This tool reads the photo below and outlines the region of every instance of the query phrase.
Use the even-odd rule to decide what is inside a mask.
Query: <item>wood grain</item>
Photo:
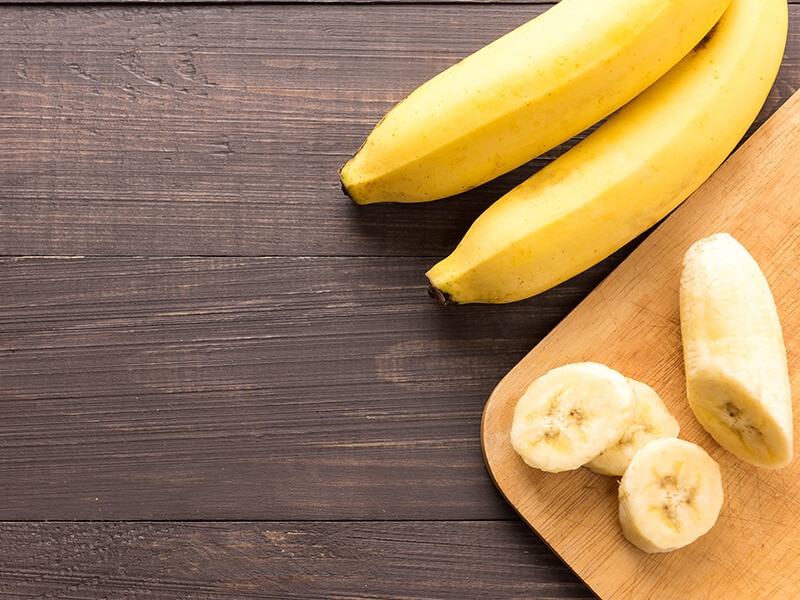
[[[478,421],[490,388],[603,276],[596,270],[534,302],[495,310],[488,306],[446,311],[426,294],[422,259],[350,258],[16,258],[0,260],[0,364],[3,420],[0,432],[1,519],[166,518],[194,517],[237,518],[493,518],[509,516],[487,478],[480,454]],[[607,273],[619,260],[604,264]]]
[[[708,180],[498,384],[485,407],[482,429],[484,453],[493,478],[511,504],[600,597],[608,600],[630,598],[705,598],[711,589],[720,598],[794,598],[800,586],[800,528],[795,517],[800,507],[800,460],[781,470],[759,469],[746,464],[721,449],[702,429],[686,404],[678,308],[678,290],[683,254],[693,242],[718,231],[727,231],[747,248],[762,267],[772,289],[783,325],[793,390],[800,389],[800,351],[797,255],[800,244],[800,216],[794,183],[800,176],[800,166],[790,158],[800,153],[800,93],[795,95]],[[681,425],[680,437],[702,445],[721,465],[726,500],[716,526],[708,534],[682,550],[658,555],[645,555],[622,538],[617,518],[617,481],[582,469],[553,477],[526,467],[512,449],[508,437],[514,405],[525,386],[534,378],[557,365],[582,360],[600,361],[635,379],[648,383],[660,394]],[[800,419],[795,405],[795,428]]]
[[[169,523],[163,522],[115,523],[0,523],[0,536],[14,552],[0,554],[0,597],[15,600],[61,598],[158,598],[162,600],[299,599],[356,598],[462,600],[493,598],[594,598],[575,577],[565,569],[544,544],[520,523],[497,522],[378,523],[353,521],[344,523],[228,522]]]

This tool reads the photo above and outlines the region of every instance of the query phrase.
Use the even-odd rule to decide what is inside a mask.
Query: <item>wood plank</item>
[[[18,600],[52,598],[158,598],[164,600],[242,599],[357,598],[455,600],[521,597],[580,599],[595,598],[528,529],[518,522],[403,522],[397,523],[341,522],[132,523],[0,522],[0,539],[9,552],[0,552],[0,597]]]
[[[445,256],[484,206],[544,163],[540,161],[456,199],[426,205],[355,207],[341,193],[336,172],[389,107],[426,79],[544,9],[545,5],[373,5],[359,8],[335,4],[251,6],[6,6],[0,24],[0,139],[0,255],[320,255]],[[759,122],[800,85],[800,68],[788,60]],[[790,34],[788,56],[800,56],[800,35]],[[800,16],[794,4],[791,18]]]
[[[506,306],[442,307],[427,295],[422,258],[13,258],[0,260],[0,477],[0,519],[343,518],[497,518],[511,515],[493,487],[483,464],[479,442],[480,417],[487,395],[503,374],[576,305],[588,290],[622,259],[620,255],[572,282],[530,302]]]

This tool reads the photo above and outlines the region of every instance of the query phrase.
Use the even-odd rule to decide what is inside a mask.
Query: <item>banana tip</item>
[[[372,203],[371,201],[365,198],[359,196],[355,194],[352,188],[353,186],[348,184],[346,176],[342,173],[343,166],[339,171],[339,175],[340,185],[342,192],[353,202],[358,205],[363,205]]]
[[[341,190],[345,196],[346,196],[351,200],[355,201],[348,191],[348,189],[345,183],[340,178],[340,184]]]
[[[345,168],[346,164],[339,168],[337,175],[338,174],[341,190],[348,198],[353,199],[348,189],[345,176],[344,177],[343,171]]]
[[[429,296],[430,296],[438,301],[441,306],[446,306],[452,303],[449,297],[446,293],[442,291],[432,284],[430,284],[428,288],[428,292]]]

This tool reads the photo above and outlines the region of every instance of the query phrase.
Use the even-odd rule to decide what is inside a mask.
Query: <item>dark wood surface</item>
[[[592,593],[508,507],[488,477],[480,450],[479,427],[483,405],[497,382],[624,257],[634,244],[574,280],[531,300],[504,306],[442,307],[428,297],[424,271],[449,252],[474,217],[501,193],[556,154],[455,199],[425,205],[356,207],[340,192],[336,171],[387,109],[420,82],[548,7],[548,3],[409,3],[20,3],[0,7],[0,598],[100,599],[379,598],[593,598]],[[785,64],[755,128],[800,86],[800,7],[792,4]]]

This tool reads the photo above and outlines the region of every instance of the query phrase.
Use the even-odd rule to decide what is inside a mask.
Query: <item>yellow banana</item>
[[[713,26],[731,0],[562,0],[553,7],[424,83],[385,115],[356,154],[339,170],[343,189],[356,203],[429,201],[457,194],[508,172],[587,129],[633,98],[685,56]]]
[[[590,135],[490,206],[474,223],[452,254],[431,268],[427,274],[433,291],[442,299],[458,303],[506,303],[534,296],[581,272],[613,253],[663,218],[702,184],[733,150],[757,116],[777,76],[787,37],[787,0],[733,0],[719,22],[697,47],[667,74],[607,120]]]

